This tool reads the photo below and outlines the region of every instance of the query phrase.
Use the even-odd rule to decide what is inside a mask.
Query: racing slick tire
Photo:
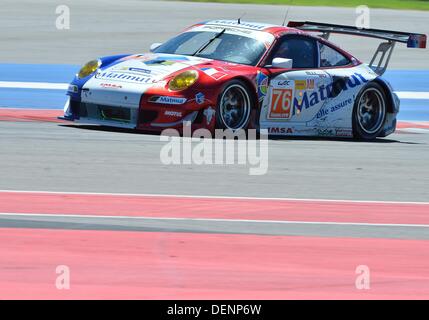
[[[234,132],[241,129],[246,130],[248,129],[251,117],[251,113],[254,108],[253,96],[246,83],[240,80],[233,80],[226,83],[218,99],[216,114],[216,128],[221,129],[229,129]]]
[[[387,109],[387,98],[384,89],[378,84],[374,82],[370,82],[361,90],[356,99],[354,105],[352,122],[353,124],[353,134],[355,139],[362,140],[375,140],[383,129],[386,117]]]

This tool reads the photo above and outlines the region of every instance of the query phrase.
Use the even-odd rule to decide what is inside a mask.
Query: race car
[[[212,132],[216,129],[244,130],[255,129],[272,135],[345,137],[369,140],[386,136],[395,131],[400,102],[389,83],[381,77],[386,69],[396,42],[405,43],[411,48],[426,48],[426,35],[374,29],[359,29],[354,27],[312,22],[289,22],[287,26],[242,21],[238,19],[209,21],[196,24],[164,43],[152,44],[149,53],[103,57],[89,62],[82,67],[69,86],[67,93],[69,97],[62,119],[84,123],[159,132],[171,127],[181,132],[186,124],[193,130],[205,128]],[[336,33],[383,39],[369,64],[365,64],[349,53],[328,41],[330,33]]]

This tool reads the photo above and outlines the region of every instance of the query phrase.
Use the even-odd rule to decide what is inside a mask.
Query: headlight
[[[179,74],[176,76],[170,81],[168,86],[170,90],[174,91],[178,91],[183,90],[189,87],[195,83],[197,81],[198,77],[198,72],[194,70],[189,70]]]
[[[88,76],[96,71],[101,65],[101,61],[99,60],[91,60],[83,66],[80,70],[78,74],[78,78],[80,79]]]

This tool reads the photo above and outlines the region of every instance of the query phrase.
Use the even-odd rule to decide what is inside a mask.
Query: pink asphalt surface
[[[429,247],[425,241],[296,237],[163,233],[144,233],[92,231],[69,231],[6,229],[0,234],[1,248],[0,298],[39,299],[101,298],[106,299],[314,299],[388,298],[429,299]],[[355,288],[356,276],[355,272],[357,265],[367,265],[370,269],[371,289],[362,291]],[[67,265],[70,269],[71,290],[59,290],[55,288],[56,275],[55,270],[58,265]]]
[[[44,109],[40,110],[32,109],[16,109],[0,108],[0,121],[30,121],[53,122],[63,122],[62,120],[58,120],[56,117],[63,116],[63,111],[54,109]],[[421,121],[399,121],[397,125],[398,132],[401,132],[402,129],[410,129],[408,128],[416,129],[429,129],[429,122]]]
[[[59,116],[63,116],[63,110],[52,110],[48,109],[44,110],[28,109],[6,109],[8,108],[0,109],[0,121],[31,121],[54,122],[62,122],[56,118]]]
[[[38,229],[0,229],[0,299],[10,298],[39,299],[103,298],[160,299],[337,299],[429,299],[429,241],[417,240],[368,239],[210,234],[151,232],[46,230]],[[368,203],[283,200],[256,200],[162,197],[0,192],[0,213],[31,213],[136,216],[273,220],[281,220],[427,224],[428,204]],[[71,290],[58,290],[55,286],[56,276],[55,270],[58,265],[68,265],[71,272]],[[370,267],[371,290],[359,290],[355,288],[356,268],[359,264]]]
[[[330,201],[276,200],[217,198],[205,198],[164,196],[160,197],[154,196],[114,195],[34,193],[0,192],[0,212],[7,213],[71,214],[109,216],[132,216],[184,218],[263,220],[330,222],[376,223],[395,224],[429,224],[429,203],[425,204],[399,203]]]

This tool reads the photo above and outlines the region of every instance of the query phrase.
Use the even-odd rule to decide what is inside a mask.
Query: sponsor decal
[[[295,80],[295,89],[298,90],[314,90],[315,86],[315,79],[308,79],[306,80]]]
[[[285,86],[289,87],[290,86],[294,83],[293,82],[292,80],[280,80],[274,85],[278,87]]]
[[[271,134],[291,134],[293,133],[293,129],[292,128],[278,127],[269,127],[268,129],[268,133]]]
[[[142,73],[148,75],[152,73],[152,71],[147,69],[131,67],[124,67],[120,69],[124,71],[129,71],[138,73]]]
[[[318,118],[319,119],[324,117],[328,115],[329,113],[329,109],[322,109],[317,113],[316,118]]]
[[[227,74],[223,72],[218,70],[219,69],[213,68],[208,67],[206,68],[201,68],[200,70],[204,72],[206,74],[216,80],[219,80],[227,75]]]
[[[189,58],[188,58],[184,56],[155,56],[155,58],[152,54],[152,56],[142,56],[140,60],[146,65],[151,66],[155,65],[159,65],[170,66],[180,62],[189,61]]]
[[[167,81],[166,80],[163,80],[153,83],[152,87],[155,88],[165,88],[167,84]]]
[[[68,92],[77,93],[78,91],[78,86],[74,85],[69,85],[68,88],[67,92],[68,90]]]
[[[228,27],[214,26],[206,25],[202,27],[202,29],[207,30],[220,30],[227,29],[225,30],[230,32],[237,33],[242,33],[248,35],[254,34],[252,30],[246,30],[232,27]]]
[[[336,130],[335,128],[335,135],[339,137],[349,137],[353,136],[352,130],[350,129],[341,128],[337,128]]]
[[[163,104],[178,105],[184,104],[187,100],[186,98],[177,97],[163,96],[156,96],[158,97],[153,97],[148,101],[155,103]]]
[[[310,93],[305,91],[300,99],[295,98],[293,102],[293,115],[302,112],[303,109],[307,109],[324,101],[329,98],[334,97],[334,89],[337,93],[342,91],[346,91],[351,88],[361,85],[369,81],[363,77],[363,75],[358,73],[354,73],[348,80],[344,80],[335,82],[335,85],[332,83],[326,86],[321,86],[317,89]]]
[[[120,61],[124,61],[138,59],[143,59],[141,58],[145,56],[144,55],[138,54],[134,55],[132,55],[124,57],[121,59],[120,60]]]
[[[205,109],[203,113],[206,118],[207,124],[208,126],[211,123],[212,119],[215,114],[215,110],[211,107],[207,107],[209,108]]]
[[[306,80],[295,80],[295,89],[298,90],[305,90],[307,88],[306,84]]]
[[[167,110],[164,113],[164,115],[169,116],[180,118],[182,117],[182,112],[179,111]]]
[[[334,135],[333,130],[334,129],[326,128],[319,128],[321,129],[317,129],[317,134],[320,136],[332,136]]]
[[[141,83],[155,83],[153,82],[157,81],[150,77],[144,76],[131,75],[126,73],[113,71],[108,71],[110,72],[98,72],[95,76],[96,79],[105,80],[111,80],[113,79],[120,82]]]
[[[306,74],[309,75],[314,76],[318,76],[320,78],[326,78],[329,76],[325,73],[321,73],[314,71],[306,71]]]
[[[269,78],[263,73],[259,71],[258,72],[256,78],[257,90],[258,96],[260,101],[263,100],[266,95],[268,91],[268,86]]]
[[[341,109],[350,104],[352,104],[353,101],[352,98],[350,98],[340,103],[335,105],[330,108],[330,112],[334,112]]]
[[[292,115],[292,104],[294,93],[294,85],[293,81],[287,80],[281,80],[276,83],[273,83],[273,87],[271,91],[271,96],[267,118],[270,119],[289,119]]]
[[[408,40],[407,43],[407,47],[416,48],[426,48],[426,35],[421,35],[413,34],[411,35],[410,35]]]
[[[201,93],[196,94],[195,99],[197,104],[203,104],[205,100],[205,98],[204,94],[200,92]]]
[[[170,60],[154,59],[156,60],[145,61],[144,64],[149,66],[160,65],[169,66],[173,65],[178,62],[176,61]]]
[[[353,103],[352,97],[348,99],[343,101],[330,107],[322,109],[317,113],[316,117],[319,119],[326,116],[330,113],[334,112],[343,108]]]
[[[255,30],[262,30],[270,26],[271,25],[266,24],[254,23],[241,22],[243,21],[238,22],[237,20],[214,20],[216,21],[212,21],[208,22],[208,24],[215,25],[231,25],[239,27],[252,29]]]
[[[120,85],[108,83],[101,83],[100,86],[104,88],[120,89],[123,87]]]

